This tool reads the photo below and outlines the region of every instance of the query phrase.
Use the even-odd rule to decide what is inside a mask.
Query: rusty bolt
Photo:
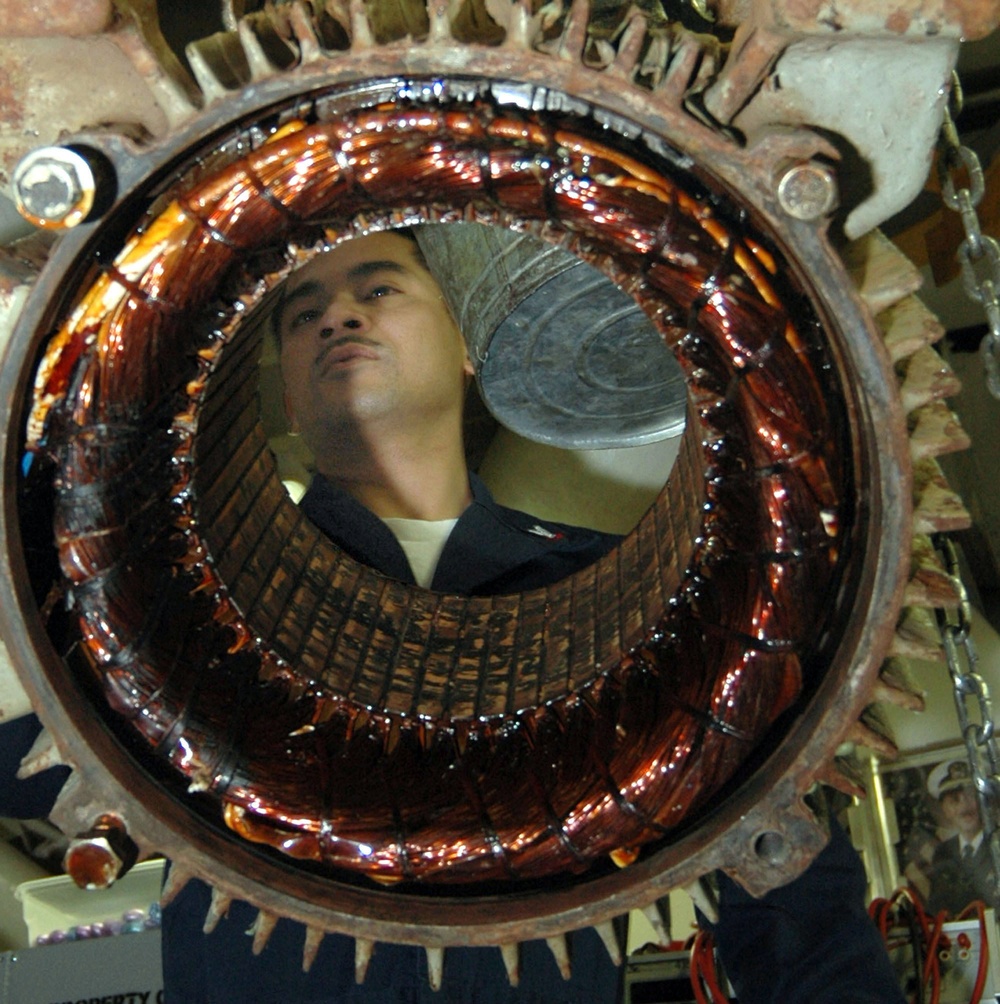
[[[828,215],[837,205],[838,196],[836,179],[831,169],[822,164],[814,162],[801,162],[787,166],[780,174],[777,184],[777,194],[780,205],[789,216],[806,221],[812,221]]]
[[[129,836],[122,820],[111,814],[101,815],[91,829],[71,840],[63,860],[64,869],[79,888],[86,889],[98,889],[107,888],[130,869],[138,858],[138,849]]]
[[[106,185],[107,173],[102,157],[94,151],[86,151],[78,148],[53,146],[40,148],[25,155],[14,169],[12,180],[15,200],[19,213],[35,226],[47,229],[64,229],[73,227],[91,217]]]

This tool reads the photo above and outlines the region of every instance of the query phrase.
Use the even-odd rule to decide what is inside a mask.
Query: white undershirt
[[[433,521],[402,518],[384,518],[383,522],[388,526],[398,541],[406,556],[416,582],[421,586],[426,588],[430,586],[441,554],[448,539],[458,520],[456,519]]]

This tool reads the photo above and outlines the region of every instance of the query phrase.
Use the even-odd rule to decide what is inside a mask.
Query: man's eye
[[[365,300],[371,300],[378,299],[396,292],[396,288],[388,284],[379,284],[370,288],[365,295]]]
[[[297,313],[292,317],[290,326],[293,330],[314,321],[321,316],[321,312],[315,308],[308,308]]]

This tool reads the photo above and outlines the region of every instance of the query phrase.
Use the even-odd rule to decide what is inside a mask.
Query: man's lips
[[[316,359],[316,366],[323,373],[343,367],[360,360],[376,360],[380,358],[377,343],[369,339],[361,338],[342,338],[330,343],[321,350]]]

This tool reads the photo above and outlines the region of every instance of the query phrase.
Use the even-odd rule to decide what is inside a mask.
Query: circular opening
[[[345,99],[275,132],[265,144],[185,174],[159,198],[112,264],[98,274],[47,348],[38,372],[27,445],[53,458],[58,558],[74,603],[72,668],[102,688],[110,726],[180,797],[247,838],[342,876],[347,871],[383,880],[474,883],[575,873],[643,844],[656,846],[722,793],[771,740],[773,724],[819,681],[836,652],[835,620],[847,616],[856,510],[851,436],[839,403],[847,392],[810,297],[776,247],[709,187],[634,141],[613,150],[590,118],[511,111],[485,101],[445,113],[426,107],[344,111]],[[348,558],[309,523],[284,491],[256,403],[258,345],[241,319],[290,269],[350,234],[451,218],[511,226],[572,250],[631,295],[677,355],[689,381],[691,418],[669,483],[621,544],[597,563],[545,588],[497,596],[452,596],[406,587]]]

